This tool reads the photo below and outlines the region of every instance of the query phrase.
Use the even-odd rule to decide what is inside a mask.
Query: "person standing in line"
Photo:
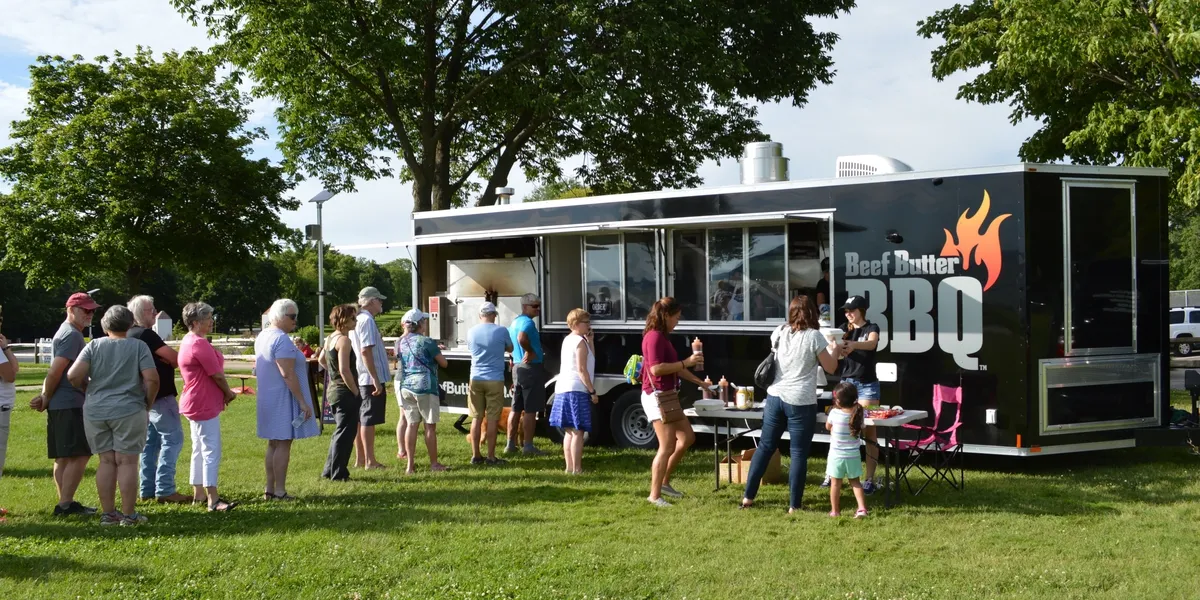
[[[533,443],[536,423],[536,416],[547,404],[545,385],[547,378],[543,364],[544,356],[537,327],[533,319],[540,315],[541,302],[537,294],[527,293],[522,298],[522,314],[515,318],[509,329],[510,339],[512,347],[513,401],[507,427],[506,453],[517,453],[516,437],[519,426],[523,435],[523,453],[530,456],[544,456],[548,454],[535,447]]]
[[[12,411],[15,404],[15,379],[19,369],[19,365],[6,337],[0,334],[0,477],[2,477],[6,456]],[[4,508],[0,507],[0,524],[4,523],[7,512]]]
[[[356,361],[349,335],[355,326],[357,310],[351,303],[334,306],[329,316],[330,325],[335,331],[326,340],[322,355],[326,362],[325,367],[330,379],[331,404],[335,420],[335,428],[331,437],[329,453],[321,476],[335,481],[347,481],[350,477],[348,466],[358,429],[362,398],[359,392]]]
[[[592,405],[598,404],[599,398],[594,385],[595,355],[591,334],[590,315],[586,310],[578,308],[570,311],[566,320],[571,332],[563,341],[560,356],[560,372],[556,380],[555,395],[549,419],[549,426],[564,428],[563,450],[567,474],[582,474],[581,460],[584,442],[584,434],[591,431]]]
[[[75,388],[87,390],[84,408],[84,428],[90,448],[99,455],[100,462],[96,472],[96,484],[102,512],[100,525],[137,525],[149,521],[146,517],[136,512],[138,477],[138,461],[145,445],[148,426],[148,413],[155,401],[159,385],[158,374],[152,354],[145,343],[128,337],[128,331],[134,324],[134,315],[125,306],[115,305],[107,310],[101,323],[107,337],[91,340],[68,370],[68,379]],[[118,487],[121,494],[121,511],[116,510],[115,497]]]
[[[472,419],[469,437],[472,453],[471,464],[481,464],[498,465],[507,462],[496,457],[495,452],[499,420],[502,413],[504,398],[504,387],[505,353],[514,350],[508,331],[496,323],[498,311],[492,302],[484,302],[480,309],[480,322],[469,330],[467,336],[468,348],[472,355],[471,373],[468,391],[468,402],[469,414]],[[480,447],[485,418],[486,424],[487,458],[483,458]]]
[[[215,320],[213,308],[206,303],[189,303],[182,309],[182,322],[189,331],[180,345],[179,366],[184,382],[184,388],[181,398],[181,413],[189,419],[192,447],[189,478],[193,488],[193,503],[205,502],[210,512],[228,512],[238,504],[223,499],[218,495],[217,484],[222,449],[220,415],[236,396],[229,386],[224,373],[224,358],[206,338],[212,330]]]
[[[406,461],[407,457],[405,450],[405,441],[409,425],[402,409],[401,409],[396,430],[397,452],[397,459],[401,461]],[[394,391],[395,396],[400,402],[402,391],[402,383],[403,375],[401,371],[400,357],[401,355],[400,343],[403,333],[402,329],[401,336],[397,338],[393,346],[393,355],[396,359],[396,368],[393,373]]]
[[[183,445],[183,436],[175,380],[175,369],[178,365],[178,354],[153,330],[157,313],[152,296],[140,295],[130,299],[126,307],[134,314],[135,326],[129,329],[128,337],[141,340],[148,346],[154,359],[159,378],[158,394],[149,413],[149,421],[145,446],[140,458],[140,498],[144,501],[155,499],[160,503],[189,503],[192,497],[177,492],[175,478],[177,461]]]
[[[360,414],[359,434],[355,445],[357,456],[354,466],[367,469],[382,469],[387,467],[376,460],[375,449],[375,427],[386,423],[386,388],[391,379],[386,349],[374,317],[383,311],[382,300],[387,299],[374,287],[365,287],[359,292],[358,303],[360,308],[355,325],[355,335],[351,337],[352,347],[355,352],[359,391],[362,399]]]
[[[694,353],[681,361],[669,337],[680,321],[682,307],[674,297],[664,297],[655,302],[647,318],[642,341],[642,388],[641,403],[647,419],[654,427],[659,446],[652,463],[651,486],[647,501],[659,507],[672,506],[661,496],[665,494],[674,498],[680,498],[684,495],[669,484],[672,473],[687,450],[695,442],[695,433],[686,417],[671,423],[665,423],[658,402],[658,391],[678,390],[682,378],[701,387],[705,382],[688,369],[696,367],[703,368],[703,355]]]
[[[411,309],[401,318],[405,333],[401,339],[400,370],[404,377],[401,386],[401,406],[409,424],[405,440],[407,463],[406,474],[415,473],[415,447],[418,424],[425,423],[424,439],[430,458],[430,470],[435,472],[449,469],[438,461],[437,450],[436,423],[440,420],[440,404],[438,390],[438,374],[437,367],[446,368],[448,364],[437,343],[426,335],[429,316],[418,309]]]
[[[879,325],[866,320],[865,311],[870,307],[865,296],[850,296],[841,308],[848,322],[841,327],[844,333],[840,351],[841,362],[838,373],[842,381],[855,385],[859,402],[866,410],[877,408],[880,402],[880,385],[876,373],[876,351],[880,335]],[[878,462],[879,452],[876,426],[868,426],[863,429],[867,457],[862,484],[863,491],[868,495],[873,494],[877,488],[874,478]],[[832,482],[827,475],[820,487],[828,487]]]
[[[298,308],[295,302],[289,299],[279,299],[274,302],[268,312],[271,325],[260,333],[255,340],[255,371],[259,385],[257,396],[257,436],[268,441],[264,462],[266,478],[263,500],[292,501],[295,497],[287,493],[286,482],[293,440],[315,437],[320,434],[310,392],[307,361],[288,336],[296,327]]]
[[[88,294],[80,292],[70,296],[66,304],[67,317],[54,336],[51,346],[52,360],[40,394],[30,401],[30,408],[47,412],[47,441],[48,455],[54,462],[53,474],[58,500],[53,512],[53,516],[84,515],[95,515],[97,510],[77,502],[74,497],[92,455],[85,433],[83,410],[85,396],[83,390],[73,386],[66,376],[69,368],[85,347],[82,331],[91,324],[98,305]]]

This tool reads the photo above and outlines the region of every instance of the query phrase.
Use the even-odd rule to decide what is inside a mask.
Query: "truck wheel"
[[[620,447],[629,448],[656,449],[658,445],[656,435],[653,426],[647,419],[640,400],[640,390],[635,389],[622,394],[613,405],[610,420],[610,429],[615,443]]]
[[[1190,356],[1193,351],[1192,344],[1188,343],[1182,343],[1176,345],[1176,353],[1181,356]],[[1183,340],[1185,339],[1189,340],[1193,339],[1189,336],[1181,336],[1175,339],[1179,340]]]

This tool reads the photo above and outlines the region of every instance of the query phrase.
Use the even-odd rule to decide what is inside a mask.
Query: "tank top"
[[[588,390],[579,375],[577,350],[580,344],[586,345],[586,340],[580,335],[573,333],[564,338],[560,355],[560,368],[559,375],[556,380],[555,393],[559,394],[569,392],[587,392]],[[594,355],[589,349],[586,360],[586,370],[594,382]]]
[[[336,332],[328,338],[326,352],[328,359],[328,369],[331,382],[335,388],[349,389],[341,375],[339,363],[339,353],[336,346],[337,346],[338,337],[346,337],[339,332]],[[358,377],[356,362],[352,357],[350,361],[350,368],[353,378],[357,383]]]

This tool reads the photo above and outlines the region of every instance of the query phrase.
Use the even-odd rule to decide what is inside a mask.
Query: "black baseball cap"
[[[869,304],[866,298],[862,296],[854,295],[856,296],[850,296],[842,306],[842,311],[859,310],[863,310],[864,312],[868,309]]]

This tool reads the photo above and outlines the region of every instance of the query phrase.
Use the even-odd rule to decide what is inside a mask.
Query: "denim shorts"
[[[857,379],[853,378],[845,378],[841,380],[843,381],[854,384],[856,388],[859,400],[869,400],[868,404],[878,404],[880,397],[880,383],[876,381],[868,383],[864,383]]]

